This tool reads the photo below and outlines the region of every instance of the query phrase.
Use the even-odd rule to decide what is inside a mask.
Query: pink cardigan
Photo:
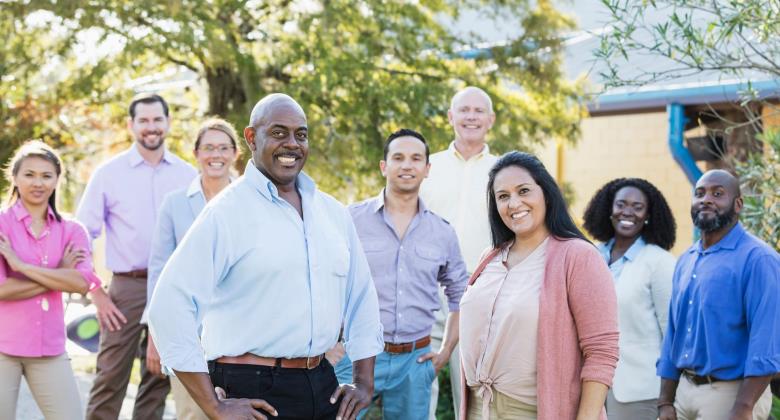
[[[558,420],[575,419],[578,411],[582,381],[594,381],[611,386],[618,359],[618,338],[616,294],[609,269],[595,247],[585,241],[577,239],[566,240],[550,237],[547,250],[544,278],[539,299],[539,322],[537,344],[537,413],[539,420]],[[466,420],[469,390],[465,383],[465,377],[461,368],[461,395],[460,418]],[[484,267],[482,263],[470,280],[470,285]],[[496,255],[497,250],[493,250],[483,259],[488,261]],[[606,420],[606,414],[602,408],[601,418]]]

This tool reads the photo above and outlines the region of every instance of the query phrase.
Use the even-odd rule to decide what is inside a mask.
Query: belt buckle
[[[307,357],[306,360],[306,368],[307,370],[311,370],[313,367],[310,366],[310,361],[315,358],[311,357]],[[315,365],[314,367],[316,367]]]

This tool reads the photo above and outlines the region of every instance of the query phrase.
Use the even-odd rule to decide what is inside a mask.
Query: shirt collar
[[[272,181],[267,178],[254,164],[253,160],[249,158],[244,174],[246,180],[265,197],[270,201],[282,199],[279,196],[277,188]],[[301,171],[296,178],[296,186],[301,194],[311,198],[316,190],[316,184],[308,175]]]
[[[130,166],[135,167],[139,165],[145,161],[143,157],[139,152],[137,143],[134,141],[130,148],[128,149],[128,153]],[[165,146],[161,146],[163,147],[163,156],[160,162],[172,163],[173,159],[172,154]]]
[[[710,253],[718,251],[722,249],[732,250],[735,249],[739,241],[745,233],[744,227],[742,226],[740,222],[737,222],[731,230],[722,238],[718,242],[707,249],[703,249],[701,239],[697,240],[696,246],[692,248],[690,252],[696,251],[700,253]]]
[[[646,245],[646,241],[644,240],[642,236],[639,236],[632,244],[629,248],[620,259],[625,259],[629,261],[633,261],[638,255],[641,251]],[[615,243],[615,239],[614,237],[599,247],[599,249],[608,263],[611,256],[611,251]]]
[[[22,221],[26,219],[31,217],[27,209],[25,208],[20,199],[17,199],[11,209],[17,221]],[[51,206],[47,206],[47,221],[55,220],[55,215]]]
[[[185,194],[189,197],[199,194],[205,197],[202,186],[201,181],[201,175],[197,175],[190,184]]]
[[[468,160],[475,159],[480,159],[485,156],[489,155],[490,151],[487,143],[485,143],[483,149],[478,153]],[[459,151],[455,148],[455,141],[452,141],[447,149],[452,153],[459,159],[465,161],[465,160]]]
[[[385,205],[385,189],[383,188],[380,194],[371,199],[370,205],[370,209],[375,213],[383,209]],[[418,214],[422,214],[428,211],[421,197],[418,196]]]

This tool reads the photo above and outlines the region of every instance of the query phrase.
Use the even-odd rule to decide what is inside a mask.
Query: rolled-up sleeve
[[[612,278],[608,268],[596,249],[591,247],[584,252],[578,253],[573,269],[569,270],[569,302],[579,339],[580,346],[584,359],[581,375],[581,381],[592,381],[611,386],[619,355],[618,347],[617,300]]]
[[[780,311],[778,295],[780,291],[780,266],[776,255],[763,255],[754,259],[747,275],[745,299],[745,304],[747,315],[747,326],[749,333],[749,340],[745,365],[744,376],[762,376],[774,374],[780,371],[780,335],[777,330],[780,325]]]
[[[101,168],[97,168],[88,182],[79,204],[76,214],[76,218],[86,229],[91,239],[97,238],[101,233],[103,226],[105,214],[105,198],[102,183],[103,177]]]
[[[208,304],[212,299],[216,285],[224,278],[230,265],[230,231],[213,213],[205,211],[196,221],[171,256],[160,275],[149,306],[149,326],[160,354],[163,366],[177,371],[190,372],[208,372],[207,365],[199,338],[198,331]]]
[[[440,273],[438,280],[444,288],[444,292],[447,297],[449,312],[459,312],[459,305],[468,281],[468,273],[464,262],[462,256],[455,231],[450,227],[447,231],[445,238],[448,247],[448,251],[446,265]]]
[[[69,241],[75,249],[83,249],[86,254],[84,259],[75,266],[84,279],[88,286],[88,291],[91,291],[101,286],[101,281],[94,270],[93,258],[90,241],[86,229],[80,223],[73,221],[68,221],[69,234]]]
[[[350,259],[350,265],[347,282],[344,328],[345,348],[350,359],[355,361],[375,356],[383,351],[383,329],[380,320],[378,299],[367,261],[351,218],[347,217]]]
[[[173,202],[169,194],[164,200],[159,213],[156,226],[153,233],[151,248],[148,265],[147,288],[147,301],[145,309],[141,319],[142,324],[148,324],[148,314],[151,298],[163,268],[175,249],[176,247],[176,239],[173,221]]]

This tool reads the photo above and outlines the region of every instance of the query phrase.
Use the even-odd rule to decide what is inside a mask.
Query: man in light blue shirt
[[[243,132],[253,156],[243,175],[206,206],[164,268],[151,301],[149,323],[164,366],[173,370],[205,413],[211,418],[261,418],[270,415],[285,419],[352,419],[369,404],[373,390],[374,356],[382,352],[383,344],[377,297],[363,251],[347,209],[327,194],[318,191],[312,179],[301,171],[308,155],[308,132],[303,109],[288,95],[272,94],[262,99],[253,109],[249,126]],[[341,325],[347,353],[354,362],[353,384],[339,386],[332,368],[322,355],[338,341]],[[227,399],[218,398],[213,386],[225,389]],[[203,331],[199,341],[197,330],[202,323]]]

